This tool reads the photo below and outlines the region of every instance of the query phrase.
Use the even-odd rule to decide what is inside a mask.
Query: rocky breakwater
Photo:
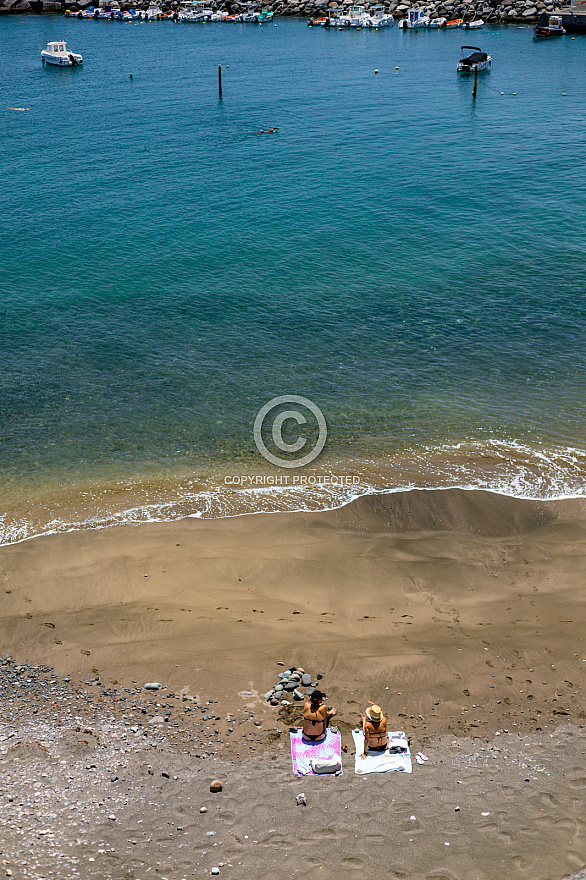
[[[481,18],[488,23],[533,23],[541,12],[560,13],[560,8],[556,3],[530,0],[520,0],[498,3],[493,0],[479,0],[469,3],[463,3],[458,0],[439,0],[423,7],[431,18],[445,17],[449,20],[461,18],[466,22]],[[325,14],[328,8],[353,6],[354,0],[343,0],[339,2],[319,0],[276,0],[276,2],[265,4],[266,8],[273,11],[276,16],[313,17]],[[44,13],[53,14],[66,9],[74,11],[87,8],[92,0],[65,3],[58,0],[0,0],[0,13]],[[386,7],[394,16],[396,21],[406,17],[409,9],[420,5],[414,0],[392,0]],[[229,0],[222,2],[211,1],[209,7],[226,9],[233,14],[246,11],[248,4],[239,0]],[[119,4],[122,9],[133,8],[146,10],[150,3],[135,4],[128,0]],[[161,3],[164,11],[179,9],[183,4],[177,0]],[[376,3],[367,2],[363,4],[367,11]]]

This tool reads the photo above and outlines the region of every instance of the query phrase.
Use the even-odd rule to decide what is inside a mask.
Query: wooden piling
[[[222,80],[221,69],[221,65],[219,65],[218,68],[218,80],[219,98],[222,99]]]

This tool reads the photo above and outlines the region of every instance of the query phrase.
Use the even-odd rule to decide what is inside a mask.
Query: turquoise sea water
[[[0,484],[4,541],[55,528],[191,514],[220,515],[246,509],[285,509],[338,503],[350,493],[296,488],[237,493],[226,486],[226,474],[274,474],[254,445],[251,426],[261,405],[278,394],[303,394],[321,407],[329,426],[328,443],[312,472],[359,474],[360,490],[469,484],[540,497],[583,493],[586,470],[585,285],[585,37],[536,43],[529,28],[487,27],[478,32],[328,31],[283,18],[273,25],[126,23],[14,16],[1,18],[2,258],[0,269]],[[455,73],[461,43],[474,43],[493,55],[493,71],[481,75],[477,101],[471,99],[472,81]],[[61,38],[84,57],[83,70],[42,69],[39,53],[48,40]],[[223,64],[223,101],[217,95],[217,64]],[[254,133],[278,125],[275,134]]]

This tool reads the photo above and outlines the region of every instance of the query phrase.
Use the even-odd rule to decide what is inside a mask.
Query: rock
[[[211,783],[210,788],[210,792],[217,793],[222,791],[223,790],[223,786],[221,781],[219,780],[215,780]]]
[[[153,718],[149,720],[149,724],[155,724],[162,723],[166,720],[161,716],[154,716]]]
[[[161,683],[157,682],[147,682],[143,686],[145,690],[158,690],[162,687]]]
[[[285,666],[284,662],[280,661],[278,661],[277,665],[283,667]]]
[[[202,806],[199,812],[202,813],[202,814],[207,812],[207,808],[204,806]]]
[[[296,701],[304,701],[305,698],[304,695],[297,689],[293,691],[293,699]]]
[[[312,681],[311,675],[307,674],[309,673],[304,673],[301,678],[301,681],[302,685],[306,686],[306,687],[310,685]]]
[[[272,689],[264,694],[264,699],[268,701],[269,700],[270,700],[273,695],[274,691]]]
[[[318,681],[322,679],[324,674],[318,673],[316,677]],[[397,7],[398,9],[400,8],[398,7]]]
[[[109,814],[108,817],[109,820],[115,821],[116,819],[116,818],[115,814]]]
[[[162,771],[161,776],[164,778],[169,779],[170,777],[170,775],[168,771]]]
[[[287,706],[291,705],[290,701],[283,699],[285,700],[281,700],[281,706]]]
[[[302,805],[307,806],[306,797],[304,793],[300,793],[300,794],[296,796],[296,804],[298,805]]]
[[[288,692],[293,692],[296,688],[297,684],[294,680],[290,682],[286,682],[288,683],[284,686],[284,690]]]
[[[537,15],[537,11],[536,7],[532,6],[524,11],[522,15],[523,18],[527,18],[532,17]]]
[[[274,691],[276,692],[280,692],[283,691],[283,684],[277,684],[275,687]]]
[[[270,704],[273,706],[275,706],[279,704],[278,698],[274,697],[270,700]]]
[[[111,778],[111,782],[115,782],[119,780],[117,779],[120,778],[116,775],[112,775]]]
[[[219,875],[220,873],[220,868],[216,866],[214,867],[212,867],[211,872],[212,875]]]

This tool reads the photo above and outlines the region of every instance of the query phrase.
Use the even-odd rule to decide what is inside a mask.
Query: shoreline
[[[259,513],[309,513],[338,509],[359,497],[415,491],[454,490],[491,492],[508,497],[535,500],[561,500],[585,497],[586,473],[586,452],[575,447],[548,446],[534,447],[517,440],[492,440],[484,442],[451,443],[382,452],[375,458],[326,455],[299,476],[263,468],[264,461],[247,460],[230,465],[220,462],[188,471],[183,467],[158,473],[105,474],[100,484],[92,477],[55,475],[32,485],[28,482],[11,486],[5,494],[0,526],[0,547],[38,536],[87,530],[99,530],[125,524],[176,522],[186,518],[219,519]]]

